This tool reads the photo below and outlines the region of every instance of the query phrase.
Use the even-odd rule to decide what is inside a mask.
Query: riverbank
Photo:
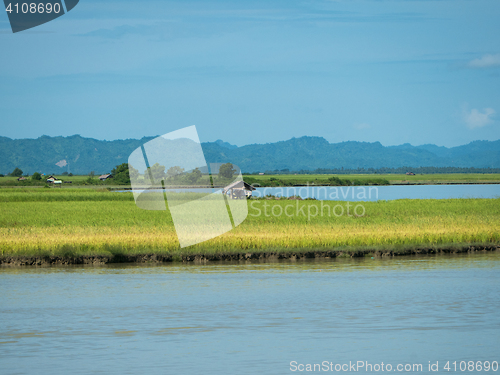
[[[109,255],[81,256],[8,256],[0,257],[0,266],[40,266],[63,265],[99,265],[121,263],[154,263],[179,262],[248,261],[272,261],[281,260],[298,261],[306,259],[324,259],[370,257],[386,257],[424,255],[436,255],[468,253],[469,254],[500,251],[500,244],[451,244],[431,247],[418,246],[416,247],[390,248],[375,247],[369,248],[326,250],[285,250],[246,252],[201,254],[130,254],[120,253]]]

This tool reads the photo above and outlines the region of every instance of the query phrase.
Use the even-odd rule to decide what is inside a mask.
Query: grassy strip
[[[403,174],[357,174],[335,175],[316,174],[292,175],[287,175],[283,174],[277,175],[245,175],[243,179],[252,184],[256,183],[262,186],[282,186],[305,185],[321,185],[326,186],[331,185],[335,186],[348,185],[373,185],[398,184],[439,184],[462,183],[500,183],[500,174],[481,174],[438,174],[416,175],[412,176]]]
[[[333,250],[342,248],[355,249],[370,247],[384,249],[418,246],[442,246],[471,244],[500,244],[500,199],[403,200],[355,203],[332,201],[300,201],[278,200],[249,202],[249,216],[241,225],[228,233],[192,247],[180,249],[171,217],[167,211],[148,211],[137,208],[130,194],[79,190],[62,190],[56,193],[37,192],[1,192],[0,197],[0,256],[83,256],[123,254],[157,254],[183,256],[193,254],[208,254],[279,251],[292,252],[302,249]],[[337,216],[343,209],[344,215]]]
[[[475,173],[451,173],[447,174],[421,174],[412,176],[403,174],[344,174],[340,175],[324,174],[301,174],[297,175],[291,174],[265,175],[245,175],[244,180],[252,184],[256,183],[263,187],[288,186],[300,185],[343,186],[377,185],[400,184],[440,184],[481,183],[500,183],[500,174],[496,173],[489,174]],[[89,176],[65,176],[59,175],[55,177],[64,181],[71,181],[73,184],[65,184],[57,189],[71,189],[75,187],[96,188],[117,188],[130,187],[129,184],[122,185],[113,180],[99,181],[96,177],[89,183]],[[44,180],[40,181],[31,181],[30,177],[25,181],[17,181],[17,177],[6,176],[0,178],[0,187],[4,188],[15,187],[36,187],[41,188],[45,186],[50,186]],[[228,183],[229,180],[221,179],[214,177],[214,181],[217,186],[222,186]],[[50,188],[55,188],[51,184]]]
[[[52,202],[91,201],[95,202],[102,201],[126,201],[133,202],[134,200],[132,192],[118,193],[110,193],[108,189],[102,187],[97,189],[71,188],[52,188],[48,189],[18,188],[8,188],[0,189],[0,203],[9,202]]]
[[[274,177],[256,179],[256,178],[249,176],[244,176],[244,181],[255,186],[268,187],[291,186],[305,185],[326,186],[351,186],[386,185],[390,185],[390,183],[387,179],[370,176],[370,178],[366,177],[362,179],[354,179],[352,180],[345,177],[341,178],[334,176],[327,176],[326,177],[311,179],[297,179],[290,176],[285,176],[284,178]]]

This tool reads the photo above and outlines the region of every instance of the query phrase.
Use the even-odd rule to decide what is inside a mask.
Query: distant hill
[[[154,137],[144,138],[140,140],[133,139],[110,141],[102,141],[90,138],[84,138],[78,135],[66,137],[55,137],[43,136],[36,139],[12,139],[0,136],[0,173],[4,174],[9,173],[16,167],[22,168],[23,172],[31,174],[36,171],[48,174],[59,174],[66,171],[76,174],[87,174],[93,171],[100,173],[109,172],[114,166],[127,161],[128,157],[133,150]],[[63,165],[61,167],[55,164]]]
[[[500,141],[475,141],[466,145],[450,148],[429,144],[418,146],[407,144],[385,147],[378,142],[354,142],[330,143],[322,137],[302,137],[274,143],[255,144],[238,147],[221,140],[201,144],[208,163],[220,163],[231,162],[239,166],[243,172],[253,172],[289,169],[290,171],[340,168],[351,169],[362,168],[435,167],[455,167],[500,168]],[[30,174],[36,171],[49,174],[68,171],[75,174],[102,173],[108,172],[117,165],[126,162],[131,151],[155,137],[146,137],[139,140],[133,139],[109,141],[102,141],[75,135],[68,137],[55,137],[43,136],[37,139],[12,139],[0,136],[0,173],[7,174],[17,167]]]
[[[276,143],[248,145],[229,150],[212,143],[203,145],[206,159],[215,162],[231,162],[239,166],[243,171],[250,172],[289,169],[290,171],[343,168],[347,169],[368,168],[374,168],[425,167],[429,166],[440,167],[459,167],[496,168],[500,167],[500,141],[475,141],[466,145],[450,148],[431,145],[413,146],[409,144],[385,147],[378,142],[371,143],[365,142],[353,142],[331,143],[320,137],[302,137]]]
[[[231,143],[225,142],[219,139],[220,140],[216,140],[218,141],[212,142],[220,146],[225,148],[232,149],[237,148],[238,146],[230,144]]]

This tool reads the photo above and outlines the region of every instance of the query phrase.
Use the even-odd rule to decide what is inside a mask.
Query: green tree
[[[175,179],[177,176],[181,175],[184,171],[184,169],[178,166],[172,166],[174,167],[170,167],[167,171],[167,177],[171,177]]]
[[[127,163],[123,163],[119,165],[118,165],[113,169],[112,169],[111,173],[114,179],[113,183],[124,184],[130,184],[131,180],[131,178],[137,178],[139,174],[138,170],[134,168]]]
[[[111,170],[111,174],[115,177],[121,173],[128,171],[128,163],[123,163],[119,165],[118,165],[114,168]]]
[[[162,180],[165,176],[165,166],[160,165],[159,163],[155,163],[155,164],[146,170],[145,173],[146,176],[150,176],[153,180],[154,183],[157,183]]]
[[[133,167],[134,166],[129,165],[129,177],[132,179],[137,179],[139,176],[139,171]]]
[[[222,165],[221,165],[219,169],[219,176],[224,178],[228,178],[228,179],[232,178],[234,174],[236,171],[231,163],[227,163]]]
[[[113,177],[113,183],[123,184],[127,184],[130,183],[130,178],[128,166],[128,163],[122,163],[111,170],[111,174]]]
[[[32,180],[39,181],[43,178],[42,177],[40,173],[38,172],[34,172],[32,176]]]
[[[21,177],[23,175],[23,171],[19,168],[16,167],[10,174],[11,176],[16,177]]]

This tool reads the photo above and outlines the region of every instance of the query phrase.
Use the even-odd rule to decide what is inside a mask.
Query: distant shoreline
[[[386,186],[400,186],[431,185],[493,185],[500,184],[500,180],[495,182],[442,182],[428,183],[424,182],[392,183]]]
[[[410,186],[437,185],[435,186],[444,185],[500,185],[500,181],[496,182],[448,182],[426,183],[415,182],[401,183],[392,183],[389,185],[380,185],[383,186]],[[289,187],[287,188],[302,187],[351,187],[352,185],[345,186],[331,185],[314,185],[296,184],[298,185],[288,186],[284,185],[272,186],[272,188]],[[165,190],[188,189],[200,189],[223,188],[226,186],[195,186],[181,185],[183,186],[174,187]],[[134,189],[130,187],[120,187],[113,186],[109,187],[109,191],[131,191]],[[152,188],[145,187],[144,190],[159,190],[156,187]],[[359,185],[360,187],[369,186],[380,186],[378,185]]]
[[[411,186],[434,185],[499,185],[500,181],[496,181],[494,182],[438,182],[434,183],[420,182],[395,183],[391,183],[390,185],[379,185],[382,186]],[[272,186],[273,187],[287,187],[291,188],[296,187],[350,187],[354,185],[344,185],[346,186],[338,185],[316,185],[298,184],[291,186],[284,185]],[[201,186],[197,185],[193,186],[184,185],[175,187],[166,190],[187,189],[208,189],[213,187],[211,186]],[[131,191],[134,189],[131,187],[118,187],[109,187],[110,191],[122,190]],[[216,185],[212,188],[224,188],[225,186],[220,185]],[[149,188],[145,187],[144,190],[158,190],[158,188]],[[356,185],[359,186],[380,186],[378,185]],[[272,187],[270,186],[264,186],[267,187]]]
[[[472,182],[422,182],[414,181],[416,182],[392,183],[388,185],[358,185],[354,187],[382,186],[427,186],[462,185],[500,185],[500,181]],[[122,185],[69,185],[71,186],[57,187],[50,187],[53,189],[61,190],[70,189],[106,189],[112,192],[123,191],[128,191],[132,192],[133,188],[128,185],[120,186]],[[290,186],[285,185],[267,186],[256,186],[254,187],[271,188],[290,188],[313,187],[350,187],[354,185],[338,186],[340,185],[317,185],[297,184]],[[187,186],[182,185],[168,190],[185,189],[221,189],[225,187],[221,185],[211,186]],[[8,186],[0,186],[0,189],[34,189],[36,190],[44,188],[44,186],[14,185]],[[158,190],[158,188],[151,188],[145,187],[144,190]]]
[[[41,266],[64,265],[98,265],[128,263],[145,263],[200,262],[198,263],[229,261],[272,261],[279,260],[298,261],[308,259],[334,259],[338,258],[385,257],[427,255],[445,255],[469,253],[469,254],[500,251],[500,244],[467,244],[469,245],[445,246],[437,246],[433,247],[425,246],[410,247],[395,249],[374,248],[333,250],[302,250],[292,249],[281,251],[277,250],[263,251],[243,251],[232,253],[205,254],[201,253],[186,254],[182,255],[170,254],[120,254],[108,255],[56,256],[6,256],[0,257],[0,266]]]

